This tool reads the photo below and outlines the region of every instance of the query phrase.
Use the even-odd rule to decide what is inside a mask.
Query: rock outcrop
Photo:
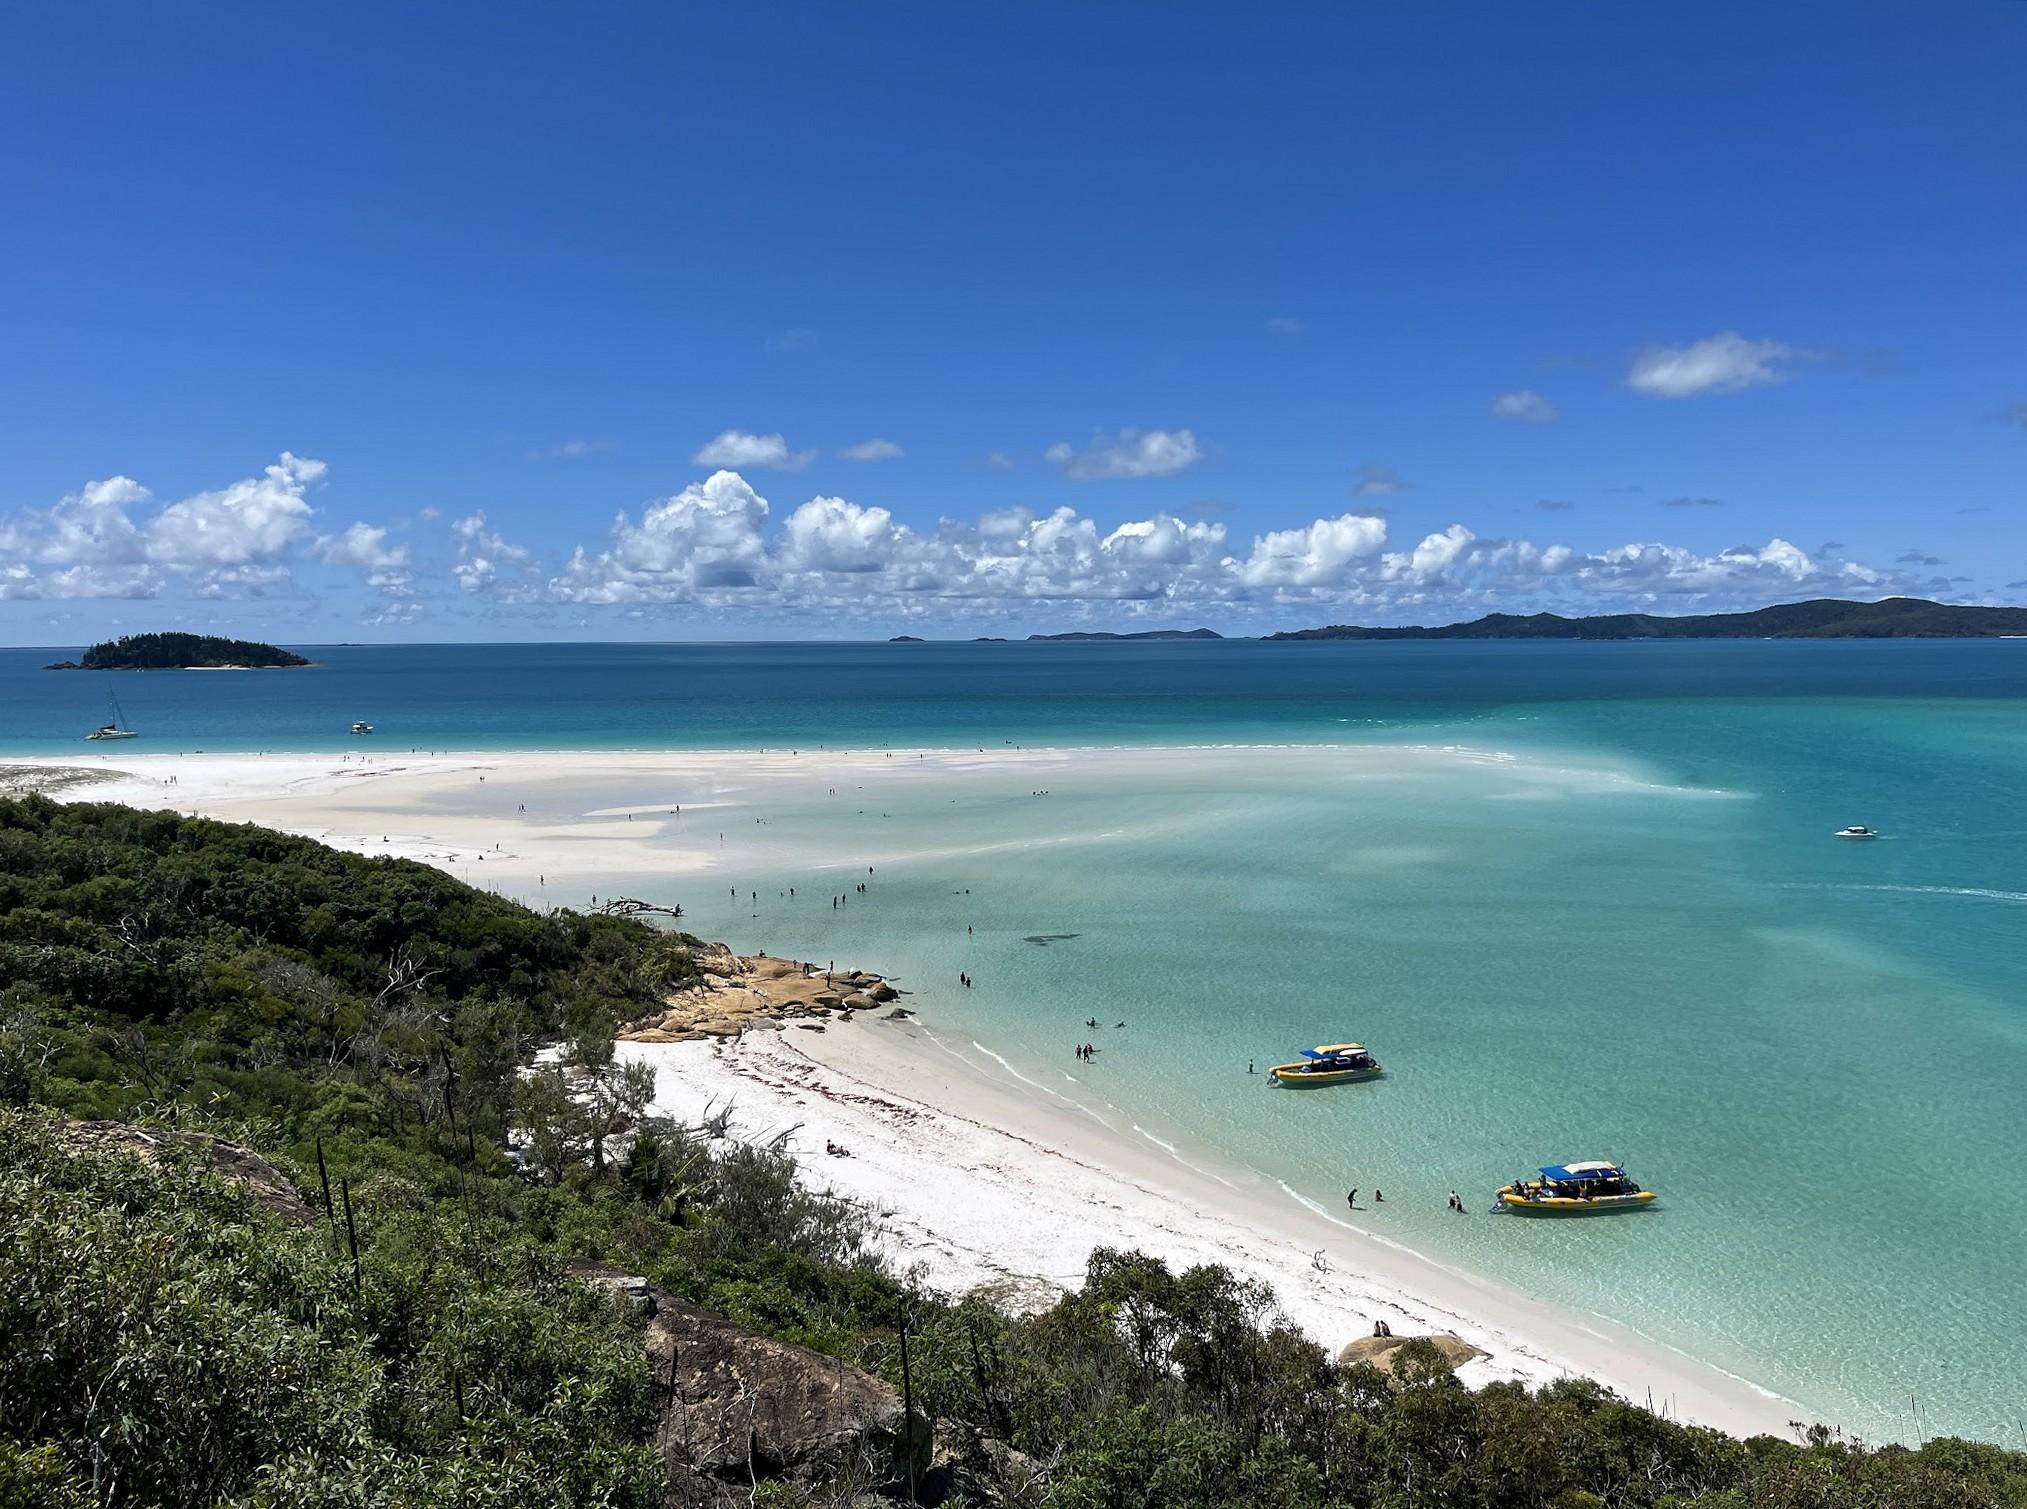
[[[737,1487],[742,1503],[754,1482],[781,1478],[804,1484],[851,1482],[868,1492],[906,1480],[906,1449],[914,1450],[919,1468],[927,1463],[929,1427],[919,1416],[912,1432],[904,1430],[901,1400],[887,1383],[839,1359],[759,1335],[658,1291],[644,1342],[661,1397],[655,1439],[669,1470],[669,1504],[708,1505],[722,1501],[709,1496],[723,1486]]]
[[[65,1121],[62,1135],[76,1147],[120,1148],[153,1163],[172,1153],[194,1156],[227,1180],[245,1185],[263,1205],[295,1224],[313,1225],[319,1218],[282,1171],[244,1146],[204,1134],[149,1129],[112,1121]]]
[[[1399,1348],[1411,1341],[1429,1342],[1455,1369],[1489,1354],[1445,1332],[1421,1336],[1378,1336],[1361,1338],[1346,1345],[1339,1353],[1338,1361],[1347,1365],[1365,1362],[1391,1376]]]
[[[651,1318],[657,1311],[659,1302],[649,1280],[643,1276],[631,1274],[605,1263],[585,1258],[573,1258],[567,1266],[568,1274],[579,1281],[604,1290],[625,1301],[642,1314]]]
[[[806,1019],[848,1020],[853,1013],[898,1000],[900,992],[881,977],[861,971],[830,972],[819,966],[763,955],[740,957],[717,944],[697,954],[703,977],[699,986],[670,995],[660,1010],[633,1023],[615,1036],[628,1041],[659,1043],[693,1041],[701,1038],[734,1036],[752,1027]]]

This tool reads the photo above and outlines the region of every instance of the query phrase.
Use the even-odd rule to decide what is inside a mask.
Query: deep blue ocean
[[[1343,739],[1347,729],[1399,727],[1570,706],[1613,720],[1613,709],[1653,704],[1817,703],[1846,699],[1989,703],[2027,698],[2027,641],[1780,642],[1776,641],[1290,643],[1230,641],[1175,643],[734,644],[295,646],[319,663],[313,669],[263,672],[57,673],[39,669],[80,649],[0,649],[0,752],[62,753],[106,719],[110,689],[151,750],[341,749],[355,718],[375,722],[383,745],[471,748],[769,747],[828,738],[833,744],[1099,744]]]

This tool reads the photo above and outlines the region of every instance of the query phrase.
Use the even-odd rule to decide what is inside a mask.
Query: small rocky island
[[[310,666],[311,660],[270,644],[177,632],[130,635],[90,646],[79,661],[60,661],[45,668],[53,670],[263,669]]]

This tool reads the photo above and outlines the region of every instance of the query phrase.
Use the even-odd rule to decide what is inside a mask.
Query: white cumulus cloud
[[[755,586],[767,562],[762,530],[768,514],[768,504],[737,472],[721,469],[704,481],[646,505],[637,524],[622,512],[613,523],[609,547],[594,554],[579,548],[550,589],[559,600],[583,603],[610,603],[690,600],[704,590]]]
[[[904,449],[898,444],[886,439],[875,437],[845,448],[839,454],[845,459],[863,462],[873,462],[899,458],[905,455]]]
[[[1491,401],[1490,412],[1493,417],[1511,419],[1529,423],[1550,423],[1559,418],[1559,411],[1552,401],[1540,394],[1529,390],[1516,390],[1499,394]]]
[[[145,513],[156,502],[150,490],[125,475],[91,482],[48,508],[26,510],[0,520],[0,554],[29,572],[11,571],[16,595],[131,598],[155,596],[174,578],[200,596],[256,595],[288,579],[295,547],[313,535],[307,491],[327,474],[326,463],[285,452],[260,475],[176,500]]]
[[[731,469],[758,467],[793,471],[803,469],[814,457],[815,451],[791,451],[783,435],[776,433],[762,435],[727,429],[699,448],[692,456],[694,464]]]
[[[1649,346],[1635,353],[1625,379],[1627,387],[1650,396],[1671,399],[1723,393],[1784,381],[1789,374],[1778,365],[1804,355],[1794,348],[1774,340],[1749,340],[1734,331],[1727,331],[1684,346]]]
[[[1376,463],[1365,463],[1358,468],[1358,480],[1354,488],[1355,496],[1390,496],[1407,490],[1409,484],[1392,467]]]
[[[1240,580],[1248,587],[1325,587],[1343,583],[1367,560],[1377,554],[1386,543],[1385,521],[1365,514],[1345,514],[1333,519],[1318,519],[1306,527],[1262,534],[1254,541],[1251,556],[1237,567]]]
[[[1065,476],[1077,480],[1174,476],[1203,458],[1193,431],[1187,428],[1174,430],[1157,429],[1144,431],[1125,428],[1112,437],[1097,435],[1081,450],[1066,441],[1054,444],[1044,454],[1044,459],[1062,468]]]
[[[339,535],[318,537],[314,553],[327,564],[359,570],[369,586],[390,596],[407,596],[412,589],[409,549],[406,544],[388,544],[388,528],[355,522]]]
[[[533,557],[528,549],[511,543],[489,527],[485,513],[478,512],[454,521],[449,528],[457,548],[451,572],[462,590],[468,593],[494,592],[511,599],[527,594],[526,574]]]
[[[817,497],[800,506],[787,519],[777,548],[779,561],[787,570],[853,573],[875,572],[892,563],[913,533],[897,525],[888,509],[863,506],[838,497]]]
[[[290,544],[309,532],[312,509],[304,497],[309,486],[325,477],[327,464],[284,452],[278,462],[266,468],[263,476],[191,496],[165,507],[144,529],[149,558],[200,572],[206,568],[244,567],[277,559]]]

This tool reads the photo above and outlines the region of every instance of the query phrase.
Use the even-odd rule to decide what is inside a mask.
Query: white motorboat
[[[353,722],[349,731],[354,735],[366,735],[374,732],[374,726],[370,723],[362,720]]]
[[[1851,825],[1837,831],[1834,836],[1840,839],[1851,840],[1871,840],[1879,837],[1877,831],[1862,825]]]

